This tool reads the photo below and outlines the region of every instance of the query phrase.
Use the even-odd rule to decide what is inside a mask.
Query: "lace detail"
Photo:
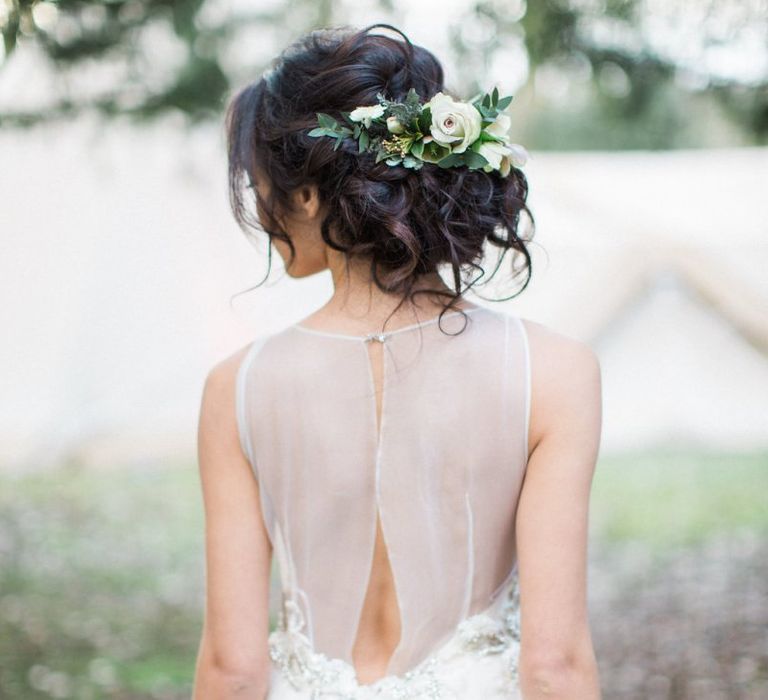
[[[507,688],[512,690],[517,689],[520,631],[519,588],[516,575],[497,601],[487,609],[462,621],[450,639],[414,668],[399,676],[390,675],[366,685],[359,685],[353,665],[342,660],[328,657],[314,650],[305,632],[305,620],[300,608],[292,599],[284,599],[278,618],[277,628],[269,635],[270,657],[293,688],[300,691],[312,691],[311,700],[454,700],[457,696],[443,681],[441,672],[462,656],[473,655],[480,657],[495,655],[503,657],[504,678],[498,680]]]

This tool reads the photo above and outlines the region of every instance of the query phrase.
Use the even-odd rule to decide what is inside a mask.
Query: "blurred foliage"
[[[93,68],[96,61],[108,68],[113,76],[95,96],[66,86],[67,81],[59,81],[62,87],[43,108],[0,114],[0,124],[23,126],[75,114],[90,109],[109,116],[119,114],[145,119],[173,110],[183,112],[192,122],[220,117],[225,98],[233,82],[235,70],[225,68],[224,51],[247,27],[265,27],[288,42],[294,33],[283,24],[286,17],[298,14],[308,27],[326,25],[331,19],[330,0],[297,0],[279,3],[268,9],[261,9],[262,3],[255,4],[256,9],[229,13],[221,12],[221,3],[216,0],[6,0],[5,18],[0,8],[0,19],[7,63],[25,42],[36,45],[60,75],[77,79],[77,74]]]
[[[521,140],[538,148],[559,150],[578,149],[667,148],[768,143],[768,3],[764,0],[702,0],[692,3],[681,0],[541,0],[488,0],[476,3],[471,13],[453,28],[454,45],[464,64],[481,79],[472,81],[472,92],[483,88],[483,76],[493,66],[493,74],[503,76],[505,65],[494,61],[494,55],[507,53],[507,67],[515,55],[508,50],[518,42],[529,65],[528,79],[519,97],[528,100]],[[750,73],[742,70],[744,63],[763,67]],[[481,51],[487,56],[480,66],[472,57]],[[486,32],[475,29],[487,25]]]
[[[493,67],[503,81],[504,65],[493,61],[520,53],[516,63],[528,63],[526,84],[521,93],[531,93],[526,132],[529,145],[540,148],[662,148],[729,143],[765,143],[768,139],[768,72],[747,76],[743,70],[720,71],[712,52],[740,51],[765,65],[768,42],[768,2],[764,0],[666,0],[488,0],[468,3],[465,10],[450,16],[450,32],[457,59],[457,82],[474,92],[485,89],[483,68]],[[219,118],[231,87],[257,76],[283,45],[310,28],[347,23],[346,3],[327,0],[273,0],[252,5],[213,0],[111,0],[93,3],[83,0],[0,0],[0,16],[6,64],[27,45],[37,47],[62,76],[48,104],[0,114],[0,124],[25,126],[91,109],[106,115],[127,114],[143,120],[176,110],[192,121]],[[77,77],[97,64],[110,67],[112,76],[97,90],[79,88]],[[399,23],[399,4],[394,0],[373,0],[370,20]]]

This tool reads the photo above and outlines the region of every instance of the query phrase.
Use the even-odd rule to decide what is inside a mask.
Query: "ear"
[[[321,205],[318,187],[314,184],[302,186],[295,191],[292,196],[294,208],[296,214],[308,220],[315,219],[318,215]]]

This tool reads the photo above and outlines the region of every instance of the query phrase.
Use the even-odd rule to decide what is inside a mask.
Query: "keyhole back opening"
[[[352,652],[352,659],[359,684],[373,683],[386,675],[389,664],[401,639],[402,620],[393,570],[391,564],[379,504],[380,461],[386,372],[385,344],[390,338],[373,336],[364,346],[367,350],[372,379],[376,430],[376,463],[372,465],[376,472],[376,509],[375,538],[367,586]],[[363,469],[369,465],[360,465]]]

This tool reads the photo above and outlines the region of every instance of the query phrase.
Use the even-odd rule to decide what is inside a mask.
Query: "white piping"
[[[467,521],[467,571],[466,575],[464,600],[462,606],[461,621],[465,620],[468,615],[472,597],[474,576],[474,532],[473,513],[470,501],[469,492],[465,490],[465,502]]]
[[[288,327],[290,328],[320,336],[361,341],[367,341],[372,335],[377,336],[382,335],[387,336],[414,329],[435,323],[441,320],[439,316],[420,323],[413,324],[390,331],[386,331],[382,333],[377,332],[361,336],[352,335],[323,331],[306,327],[298,323]],[[442,318],[444,319],[465,313],[470,313],[486,308],[478,306],[471,308],[444,314]]]
[[[247,385],[247,373],[254,359],[269,336],[261,336],[253,341],[241,362],[236,378],[236,393],[235,397],[238,432],[241,448],[255,473],[255,464],[249,428],[248,430],[246,395]]]
[[[531,386],[532,382],[531,375],[531,362],[529,342],[527,331],[521,317],[515,316],[521,331],[524,350],[525,362],[525,380],[526,384],[525,397],[525,458],[528,459],[529,449],[529,432],[531,408]]]

